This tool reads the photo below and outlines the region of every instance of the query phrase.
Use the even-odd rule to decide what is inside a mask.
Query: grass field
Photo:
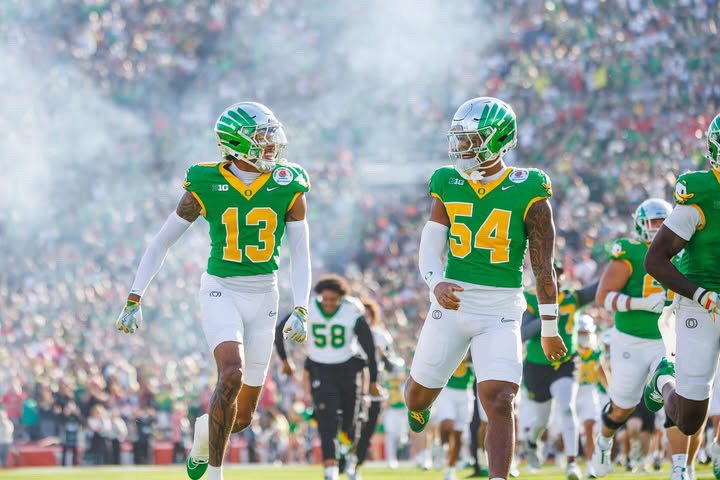
[[[109,467],[105,468],[77,468],[73,469],[45,468],[21,469],[0,471],[0,479],[5,480],[35,479],[84,480],[183,480],[187,478],[183,469],[176,467]],[[227,468],[223,477],[227,480],[322,480],[321,467],[312,467],[299,467]],[[437,470],[425,472],[415,468],[402,468],[395,470],[370,466],[363,469],[363,480],[403,480],[442,479],[442,472]],[[669,476],[668,464],[662,472],[650,474],[622,472],[604,477],[609,480],[635,478],[647,480],[667,480]],[[562,471],[556,468],[546,467],[540,472],[532,474],[521,474],[520,479],[545,480],[561,480],[565,478]],[[700,467],[696,479],[713,479],[714,477],[709,467]],[[458,478],[465,478],[469,471],[459,472]],[[348,478],[341,474],[341,479]]]

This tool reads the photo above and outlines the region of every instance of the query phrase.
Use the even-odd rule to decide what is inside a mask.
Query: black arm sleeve
[[[359,317],[356,322],[354,332],[356,334],[358,341],[366,354],[370,378],[370,382],[376,382],[378,374],[375,345],[373,336],[369,326],[364,317]]]
[[[599,281],[592,284],[581,289],[575,291],[576,296],[579,308],[593,302],[595,298],[596,293],[599,283]]]
[[[536,318],[530,311],[526,310],[523,314],[521,328],[521,341],[524,342],[535,336],[541,329],[542,318]]]
[[[280,320],[276,326],[274,343],[276,349],[279,356],[283,361],[287,359],[287,355],[284,344],[283,330],[287,321],[290,317],[290,314]]]

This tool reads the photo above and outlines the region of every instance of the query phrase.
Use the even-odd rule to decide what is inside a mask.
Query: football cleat
[[[423,431],[427,425],[430,417],[430,409],[426,409],[418,412],[408,410],[408,421],[410,429],[415,433],[419,433]]]
[[[538,444],[533,443],[528,440],[526,444],[527,467],[529,472],[533,473],[539,471],[541,467],[541,462]]]
[[[674,364],[663,357],[663,358],[656,368],[653,375],[644,388],[643,396],[644,402],[648,409],[653,412],[656,412],[663,408],[664,402],[663,396],[657,385],[658,378],[662,375],[669,375],[674,377],[675,373]]]
[[[573,461],[568,463],[566,470],[566,476],[567,480],[580,480],[582,476],[581,470],[577,464]]]
[[[192,448],[186,462],[186,469],[188,477],[193,480],[197,480],[201,478],[208,468],[209,452],[209,423],[208,414],[204,414],[195,420],[195,428]]]
[[[611,460],[612,440],[606,448],[602,448],[600,441],[600,437],[599,433],[595,440],[595,449],[592,458],[592,466],[595,474],[598,478],[606,476],[609,472],[612,465]]]

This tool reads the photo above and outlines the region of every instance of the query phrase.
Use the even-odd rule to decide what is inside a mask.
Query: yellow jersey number
[[[260,263],[269,261],[275,249],[275,237],[274,233],[277,226],[277,213],[269,207],[255,207],[247,213],[244,222],[244,226],[261,226],[258,233],[259,245],[246,245],[245,250],[245,255],[252,263]],[[226,230],[226,241],[223,250],[223,260],[235,262],[243,262],[243,251],[238,245],[238,232],[240,228],[238,220],[238,207],[230,207],[223,213],[221,218]]]

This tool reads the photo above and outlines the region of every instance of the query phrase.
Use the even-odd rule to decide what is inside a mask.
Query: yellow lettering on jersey
[[[257,226],[262,223],[264,224],[259,231],[259,235],[260,247],[251,245],[246,246],[245,253],[248,259],[255,263],[260,263],[269,261],[272,256],[275,249],[275,230],[277,226],[277,214],[270,207],[255,207],[246,216],[246,225],[251,226]]]
[[[665,291],[662,285],[658,282],[651,276],[649,274],[645,274],[643,279],[643,283],[642,296],[645,297],[658,293],[662,293]]]
[[[476,234],[475,239],[475,248],[490,250],[490,263],[504,263],[509,261],[509,247],[510,243],[509,236],[509,230],[510,220],[512,212],[511,211],[494,208],[491,212]]]
[[[246,185],[226,168],[232,162],[223,162],[218,165],[218,169],[228,183],[247,199],[251,199],[257,191],[259,191],[270,178],[270,173],[263,173],[254,181],[250,185]]]
[[[466,363],[462,362],[453,373],[454,378],[455,377],[463,377],[466,373],[468,368]]]
[[[226,230],[226,244],[223,250],[223,260],[235,262],[242,262],[242,252],[238,246],[238,207],[232,207],[227,209],[223,213],[221,218]]]
[[[558,311],[560,316],[568,315],[568,320],[565,327],[565,332],[568,334],[572,334],[574,325],[574,319],[576,307],[574,304],[569,304],[565,305],[560,305]],[[562,291],[558,297],[558,303],[562,303],[566,294]]]
[[[464,216],[472,216],[473,205],[471,203],[459,202],[448,202],[444,204],[451,224],[449,232],[451,236],[450,241],[450,250],[453,256],[460,258],[466,257],[472,251],[472,233],[468,226],[456,221],[457,217]]]
[[[477,194],[480,199],[484,198],[486,196],[505,180],[509,174],[513,171],[513,167],[508,167],[503,175],[499,178],[488,183],[484,184],[470,180],[469,183],[474,192]]]

